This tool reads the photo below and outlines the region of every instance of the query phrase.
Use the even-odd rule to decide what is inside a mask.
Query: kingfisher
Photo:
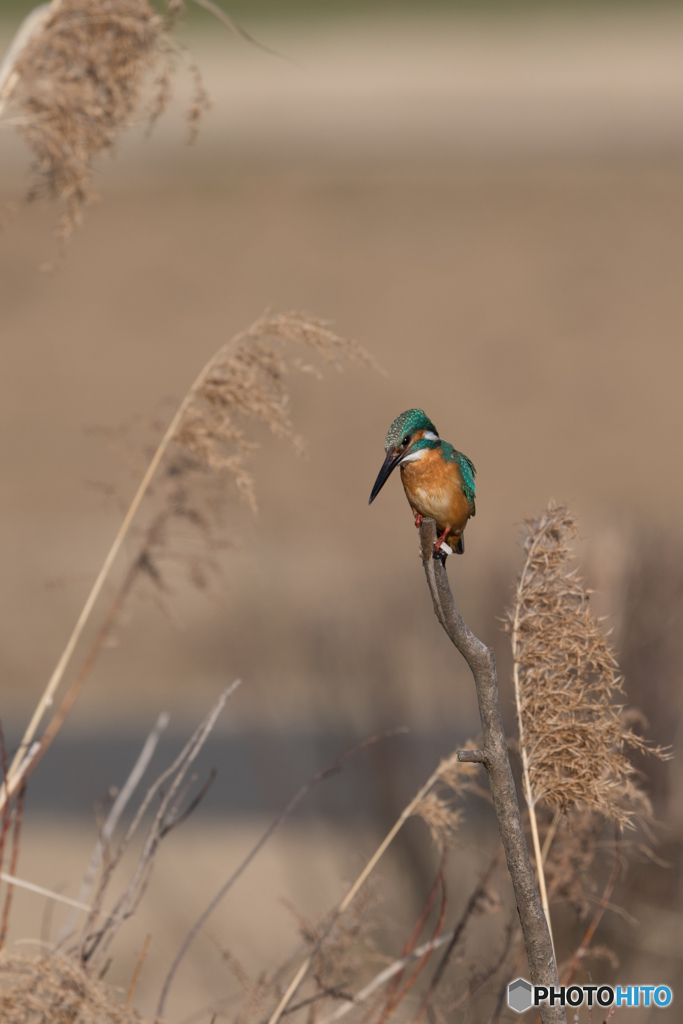
[[[469,518],[475,516],[475,468],[470,459],[447,442],[441,439],[435,426],[422,409],[409,409],[397,417],[390,426],[385,442],[386,457],[371,492],[369,503],[373,502],[394,469],[400,465],[402,483],[418,528],[425,517],[436,521],[438,531],[433,553],[444,561],[448,554],[464,554],[464,541],[463,532]]]

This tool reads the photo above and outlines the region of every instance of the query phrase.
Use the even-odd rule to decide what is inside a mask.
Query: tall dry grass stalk
[[[561,814],[573,808],[595,812],[626,827],[636,815],[650,812],[649,800],[635,780],[636,772],[627,750],[650,751],[663,758],[668,755],[660,748],[652,748],[630,728],[621,701],[623,683],[609,636],[603,631],[590,606],[590,592],[570,564],[572,557],[571,543],[577,536],[576,522],[565,506],[551,503],[543,514],[524,522],[524,548],[526,557],[518,579],[513,606],[507,612],[505,627],[512,640],[513,675],[525,798],[528,806],[540,890],[549,925],[550,919],[543,863],[554,832],[554,827],[542,851],[536,809],[541,802],[556,812],[555,826]]]
[[[177,409],[146,470],[68,640],[31,719],[0,791],[0,810],[17,791],[21,783],[61,727],[121,607],[121,595],[116,596],[85,665],[51,721],[41,745],[32,747],[38,728],[53,700],[141,503],[166,452],[172,444],[195,465],[228,476],[252,509],[256,504],[253,479],[247,463],[257,444],[249,432],[254,423],[264,424],[275,436],[289,440],[297,449],[302,446],[292,423],[286,378],[291,371],[319,374],[310,356],[339,368],[343,357],[374,365],[368,353],[357,343],[338,337],[325,322],[297,310],[286,314],[265,315],[221,347],[204,366]],[[144,563],[144,550],[125,578],[122,590],[124,597],[129,590],[132,570]],[[297,346],[310,354],[305,358],[289,351]]]
[[[170,93],[170,78],[181,50],[173,38],[174,25],[183,8],[182,0],[167,0],[164,16],[146,0],[54,0],[31,13],[20,29],[0,69],[0,117],[5,110],[12,115],[8,121],[23,138],[33,156],[33,179],[28,198],[43,196],[60,201],[64,209],[57,234],[64,241],[81,218],[83,208],[96,197],[92,183],[98,157],[113,149],[123,131],[137,121],[147,121],[150,127],[166,107]],[[196,68],[191,65],[195,88],[188,115],[192,133],[209,102]],[[144,104],[150,82],[154,92],[150,103]]]

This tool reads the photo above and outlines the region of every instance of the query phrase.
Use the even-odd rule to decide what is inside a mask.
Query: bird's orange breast
[[[436,450],[426,449],[423,456],[418,460],[401,464],[401,476],[406,495],[413,510],[424,516],[435,519],[440,534],[448,527],[456,535],[461,534],[471,513],[471,506],[463,490],[460,470],[456,463],[445,461]]]

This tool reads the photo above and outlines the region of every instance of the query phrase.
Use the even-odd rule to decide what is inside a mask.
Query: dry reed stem
[[[247,468],[247,459],[256,446],[247,435],[246,422],[258,421],[266,425],[274,435],[288,439],[297,447],[302,446],[291,421],[285,377],[292,370],[310,373],[318,372],[312,364],[297,357],[288,359],[284,353],[286,346],[301,346],[338,368],[342,355],[374,366],[371,356],[359,345],[336,335],[325,322],[300,311],[285,314],[265,315],[220,348],[204,366],[180,404],[151,460],[122,522],[59,660],[29,723],[0,792],[0,809],[11,799],[27,769],[29,747],[45,713],[49,708],[141,503],[168,448],[174,442],[207,468],[228,473],[250,506],[255,507],[253,480]],[[40,755],[47,749],[44,743]]]
[[[92,909],[89,905],[43,887],[36,884],[9,874],[4,871],[0,873],[0,880],[10,883],[15,886],[45,897],[49,900],[60,902],[75,909],[89,911]]]
[[[425,1014],[438,985],[441,981],[456,946],[469,920],[481,905],[487,894],[489,883],[498,866],[503,854],[502,846],[492,860],[471,894],[459,921],[453,930],[450,942],[432,978],[419,1010],[417,1020],[421,1020]]]
[[[421,934],[434,907],[440,889],[441,892],[441,905],[437,921],[432,936],[433,940],[442,933],[447,910],[447,892],[444,871],[448,852],[445,847],[441,853],[439,867],[431,889],[409,940],[404,944],[403,955],[407,955],[414,949]],[[431,954],[430,950],[421,957],[416,968],[401,987],[399,987],[403,972],[399,973],[393,981],[386,998],[384,1007],[376,1024],[384,1024],[410,992],[424,970]]]
[[[338,917],[347,909],[405,822],[415,814],[429,792],[448,770],[454,768],[453,757],[443,761],[403,811],[394,825],[376,850],[335,911],[328,927],[328,932]],[[301,983],[310,965],[314,954],[312,952],[302,964],[276,1008],[268,1020],[268,1024],[276,1024],[279,1020]],[[325,935],[318,942],[324,941]]]
[[[586,954],[606,909],[608,908],[611,895],[617,881],[622,861],[622,853],[621,830],[617,824],[616,846],[614,862],[611,872],[606,884],[597,909],[583,937],[568,966],[561,976],[561,983],[566,986],[570,983],[582,959]]]
[[[269,826],[254,846],[236,868],[193,925],[181,946],[169,970],[162,987],[156,1012],[158,1019],[163,1016],[170,989],[181,963],[189,948],[201,929],[230,889],[240,877],[275,831],[286,819],[310,791],[318,784],[341,769],[345,762],[363,749],[381,740],[407,731],[402,726],[382,734],[371,736],[360,744],[340,755],[330,765],[314,774],[307,782],[302,785],[280,814]],[[329,924],[327,931],[316,945],[307,962],[309,963],[340,914],[338,910]]]
[[[570,542],[577,534],[576,522],[565,507],[551,503],[544,515],[525,521],[526,559],[518,581],[513,608],[507,612],[506,627],[512,638],[516,695],[527,800],[532,805],[542,801],[553,809],[587,808],[626,825],[647,806],[647,799],[634,780],[636,772],[625,751],[629,748],[668,756],[659,748],[652,749],[624,723],[623,706],[614,700],[623,693],[623,683],[609,638],[603,632],[590,607],[590,593],[569,563],[572,556]]]
[[[550,503],[544,515],[524,521],[526,558],[518,579],[513,607],[507,612],[506,630],[512,638],[513,676],[525,797],[528,807],[540,894],[550,929],[550,913],[536,809],[539,800],[561,813],[572,807],[586,807],[628,826],[634,815],[649,810],[648,800],[634,780],[635,770],[625,751],[629,747],[644,751],[648,745],[626,726],[622,706],[614,701],[623,688],[612,646],[590,609],[589,592],[581,578],[569,566],[572,540],[578,535],[575,520],[565,507]]]
[[[66,919],[57,938],[56,946],[59,947],[71,933],[76,922],[78,909],[92,910],[84,901],[88,898],[92,886],[105,854],[108,850],[120,818],[149,764],[153,756],[159,741],[169,722],[169,715],[164,711],[158,718],[154,727],[147,738],[132,770],[113,803],[96,843],[75,901],[71,901],[73,909]]]
[[[150,788],[115,852],[109,859],[103,872],[93,903],[93,908],[84,926],[78,949],[79,957],[83,963],[91,960],[97,950],[100,959],[109,947],[124,920],[134,912],[148,884],[154,859],[161,839],[185,815],[180,813],[178,797],[182,794],[181,787],[189,769],[203,747],[227,701],[242,683],[237,680],[223,691],[218,700],[171,766],[162,774]],[[172,778],[168,790],[162,792],[160,803],[149,829],[142,851],[129,883],[120,896],[99,931],[91,932],[114,872],[155,795],[160,792],[165,780]]]
[[[126,997],[125,1004],[126,1008],[130,1007],[137,986],[144,962],[148,952],[152,937],[151,933],[148,933],[145,939],[137,961],[136,965]]]
[[[454,934],[454,929],[432,939],[395,961],[379,973],[365,986],[354,995],[352,1000],[344,1002],[334,1011],[322,1019],[318,1024],[332,1024],[342,1018],[362,1004],[379,989],[416,960],[418,960],[451,941]]]
[[[23,785],[19,792],[14,814],[14,818],[12,834],[12,847],[9,873],[9,877],[15,877],[17,868],[20,845],[21,828],[23,821],[23,817],[25,789]],[[4,948],[8,932],[10,915],[13,898],[14,882],[8,882],[5,897],[0,928],[0,951]]]

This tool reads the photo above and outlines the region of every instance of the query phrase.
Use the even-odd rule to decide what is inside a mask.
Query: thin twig
[[[79,909],[91,910],[85,903],[87,899],[98,870],[121,816],[151,761],[160,739],[168,724],[170,717],[167,712],[161,712],[154,727],[147,738],[130,774],[113,803],[94,848],[76,899],[72,904],[74,908],[80,903]],[[77,916],[77,911],[69,914],[57,938],[56,945],[58,948],[73,930]]]
[[[9,803],[6,803],[2,810],[2,817],[0,821],[0,870],[4,862],[4,854],[6,838],[11,822],[11,808]],[[7,748],[2,723],[0,720],[0,764],[2,771],[3,780],[7,777],[8,763]]]
[[[561,810],[559,807],[555,812],[551,823],[546,834],[541,852],[541,864],[544,866],[561,817]]]
[[[14,824],[12,840],[12,851],[9,875],[15,877],[18,860],[19,848],[25,793],[23,785],[18,795],[14,818]],[[0,951],[4,948],[8,930],[13,895],[14,885],[10,882],[7,887],[0,931]]]
[[[236,679],[222,694],[203,723],[197,729],[176,760],[155,782],[143,800],[134,818],[103,873],[93,905],[93,911],[86,922],[79,946],[79,956],[83,961],[90,960],[99,947],[101,957],[110,944],[124,919],[135,909],[149,878],[149,870],[164,829],[167,825],[166,814],[189,768],[201,750],[226,702],[242,682]],[[113,872],[132,838],[150,803],[165,781],[175,773],[175,777],[161,803],[148,832],[147,838],[131,881],[116,903],[105,926],[94,935],[89,934],[96,914],[99,910]]]
[[[353,996],[353,1000],[340,1005],[333,1013],[322,1019],[318,1024],[332,1024],[343,1017],[365,1001],[380,988],[412,963],[444,945],[452,940],[454,932],[448,931],[416,948],[384,969],[363,988]]]
[[[170,968],[161,991],[156,1013],[156,1017],[162,1017],[171,985],[183,959],[200,930],[227,893],[278,827],[289,815],[315,785],[339,771],[346,760],[367,747],[379,741],[407,731],[405,728],[398,728],[372,737],[336,758],[328,767],[318,772],[301,787],[279,815],[271,824],[202,913],[188,933]]]
[[[0,872],[0,879],[15,886],[48,898],[50,900],[60,902],[80,910],[90,911],[92,907],[78,900],[67,897],[61,894],[15,876],[4,872]]]
[[[126,997],[125,1004],[127,1008],[131,1005],[133,997],[145,959],[147,955],[152,937],[150,932],[146,937],[141,950]]]
[[[601,898],[600,902],[579,946],[575,952],[566,970],[563,974],[562,984],[568,985],[572,979],[594,936],[606,909],[610,906],[609,901],[621,868],[622,854],[621,829],[616,824],[616,846],[614,864]]]
[[[403,956],[408,955],[414,947],[425,926],[427,919],[433,908],[440,885],[442,889],[442,904],[438,922],[431,938],[437,938],[441,932],[445,918],[446,900],[445,882],[443,872],[446,856],[446,848],[443,849],[439,867],[432,887],[410,938],[403,948]],[[415,983],[426,964],[431,951],[421,959],[416,971],[412,974],[403,987],[399,989],[401,974],[397,975],[387,996],[386,1003],[377,1024],[383,1024],[402,1001]]]
[[[417,1016],[418,1021],[422,1018],[443,976],[452,955],[465,927],[476,908],[478,902],[485,893],[491,877],[497,868],[503,853],[502,846],[492,860],[473,891],[457,924],[453,930],[452,937],[432,978]]]
[[[220,7],[211,0],[192,0],[192,1],[212,14],[225,25],[231,31],[239,37],[267,53],[285,60],[291,63],[290,59],[277,51],[261,43],[244,30],[237,22]]]
[[[499,1024],[500,1017],[505,1008],[505,1000],[508,990],[508,986],[510,979],[518,975],[523,960],[525,956],[525,951],[522,936],[520,935],[517,945],[518,945],[517,953],[512,963],[511,969],[507,973],[499,989],[497,1000],[488,1024]]]
[[[160,829],[159,838],[163,838],[171,831],[185,822],[203,801],[215,781],[217,774],[216,769],[211,769],[209,776],[199,792],[182,812],[178,814],[178,809],[186,795],[185,793],[181,794],[182,799],[179,797],[171,812],[170,821]],[[198,777],[195,774],[188,785],[188,789],[191,789]]]
[[[300,967],[280,1002],[269,1019],[267,1024],[276,1024],[304,978],[315,953],[329,933],[337,919],[348,907],[405,822],[412,816],[418,806],[440,777],[446,765],[442,762],[404,810],[364,868],[332,916],[325,931],[319,939],[314,949]]]
[[[498,959],[492,964],[482,973],[477,976],[472,976],[469,982],[466,991],[450,1008],[451,1012],[461,1007],[469,999],[492,977],[496,974],[503,964],[509,953],[515,928],[515,920],[513,916],[506,927],[506,939]]]

